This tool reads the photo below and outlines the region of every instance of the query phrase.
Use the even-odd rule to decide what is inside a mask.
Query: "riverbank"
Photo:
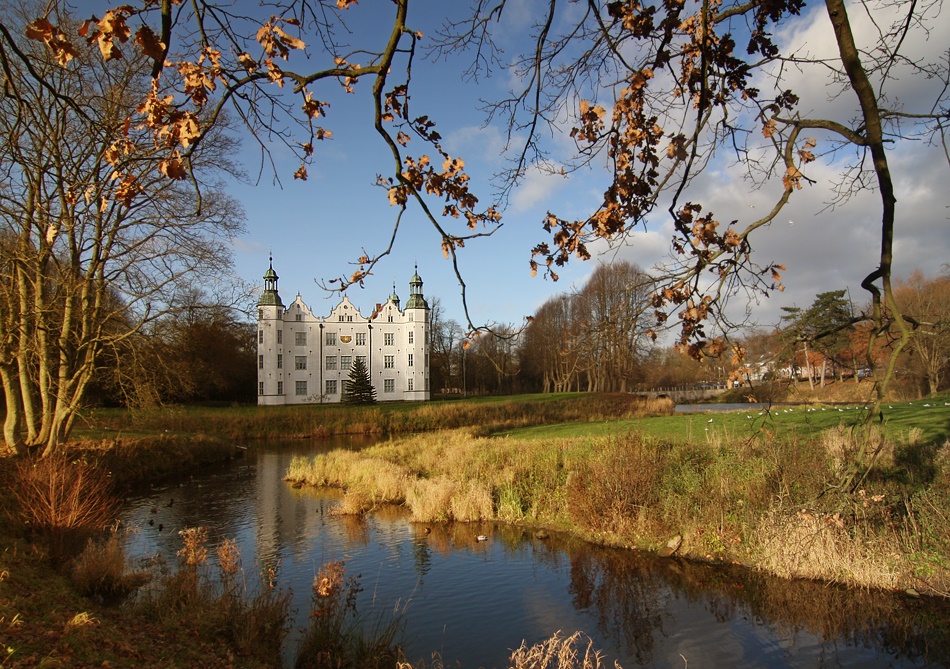
[[[528,426],[581,421],[585,422],[652,415],[667,415],[673,412],[673,404],[669,399],[648,400],[621,393],[558,393],[513,396],[487,397],[431,402],[383,403],[367,406],[350,406],[338,404],[295,405],[291,406],[172,407],[151,410],[95,409],[86,413],[75,433],[76,438],[91,441],[168,437],[187,435],[208,435],[242,444],[253,441],[317,438],[339,435],[409,434],[479,425],[489,432]]]
[[[887,427],[865,429],[861,406],[784,408],[780,411],[682,416],[543,426],[506,431],[490,436],[464,429],[408,437],[355,452],[341,451],[293,461],[286,478],[298,484],[338,486],[346,490],[340,513],[367,513],[381,504],[405,504],[419,523],[490,520],[567,531],[592,542],[680,555],[689,559],[736,563],[788,578],[806,578],[860,587],[943,595],[950,593],[950,406],[938,401],[889,406]],[[865,468],[853,469],[863,447]]]

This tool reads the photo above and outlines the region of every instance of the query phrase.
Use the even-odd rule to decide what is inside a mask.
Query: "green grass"
[[[863,406],[853,404],[840,407],[778,407],[769,412],[746,410],[725,412],[715,411],[643,418],[621,419],[582,423],[566,423],[518,428],[499,433],[518,439],[565,439],[602,436],[632,431],[673,442],[704,442],[710,436],[726,437],[732,439],[750,438],[765,431],[766,435],[812,437],[839,425],[848,427],[860,425],[865,417]],[[946,406],[944,397],[934,399],[885,405],[884,414],[887,435],[902,441],[915,429],[920,431],[919,440],[928,443],[938,443],[950,438],[950,406]]]

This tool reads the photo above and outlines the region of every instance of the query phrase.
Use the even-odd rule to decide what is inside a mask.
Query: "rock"
[[[676,553],[682,544],[682,539],[681,535],[674,535],[659,552],[660,557],[669,557]]]
[[[546,540],[551,537],[550,536],[548,532],[544,530],[540,530],[535,533],[535,538],[539,539],[540,540]]]

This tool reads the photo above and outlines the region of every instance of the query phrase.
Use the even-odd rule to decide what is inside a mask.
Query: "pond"
[[[530,529],[491,523],[424,526],[412,523],[400,508],[388,508],[362,519],[329,514],[341,494],[332,490],[295,489],[282,479],[293,456],[334,447],[359,447],[355,442],[298,442],[252,446],[241,460],[196,472],[184,479],[141,491],[127,500],[123,521],[139,529],[128,537],[132,556],[162,554],[174,565],[182,527],[209,526],[213,540],[237,539],[250,582],[260,566],[277,567],[280,586],[292,589],[297,629],[306,624],[313,579],[323,562],[345,559],[347,575],[361,575],[360,611],[370,623],[389,620],[396,607],[405,613],[404,649],[410,660],[429,659],[436,650],[449,667],[505,667],[512,648],[545,640],[558,631],[568,634],[580,629],[604,652],[610,667],[615,659],[624,667],[933,667],[950,665],[950,609],[944,601],[842,589],[827,585],[774,579],[734,566],[709,566],[590,545],[563,535],[540,539]],[[284,660],[292,665],[295,638],[291,634]]]

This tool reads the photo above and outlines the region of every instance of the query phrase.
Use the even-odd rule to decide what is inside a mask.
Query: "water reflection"
[[[625,667],[742,666],[777,667],[945,666],[950,663],[950,612],[945,603],[841,589],[818,584],[777,580],[736,567],[709,567],[598,547],[555,535],[543,541],[524,528],[490,524],[423,525],[410,523],[401,509],[387,508],[364,519],[331,515],[340,493],[292,487],[282,479],[294,453],[329,448],[327,444],[294,443],[254,448],[241,461],[142,493],[128,501],[124,519],[142,529],[129,540],[133,554],[163,553],[171,562],[179,545],[178,529],[206,524],[218,540],[231,536],[238,540],[249,573],[259,566],[277,567],[282,586],[293,589],[298,626],[305,625],[312,579],[324,561],[346,559],[348,574],[360,574],[364,590],[358,605],[372,620],[390,615],[396,605],[406,606],[406,648],[410,658],[428,658],[433,650],[464,667],[503,666],[509,652],[524,640],[535,644],[557,631],[584,630],[607,655]],[[478,534],[488,535],[488,541],[475,541]]]

